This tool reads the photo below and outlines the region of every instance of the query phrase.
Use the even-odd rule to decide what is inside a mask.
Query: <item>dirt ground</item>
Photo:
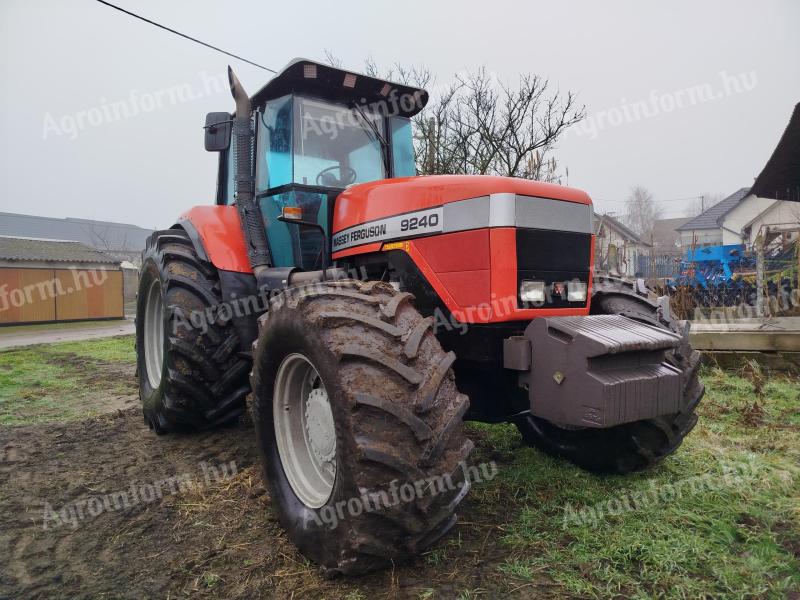
[[[447,599],[635,597],[796,598],[800,535],[797,521],[798,387],[795,379],[765,378],[762,372],[733,376],[714,369],[705,374],[708,389],[699,426],[682,450],[653,472],[622,478],[598,478],[524,447],[518,434],[508,428],[470,425],[469,435],[476,443],[473,463],[497,463],[498,478],[473,486],[451,534],[413,562],[362,577],[326,579],[290,544],[277,520],[262,482],[252,425],[245,421],[225,430],[202,434],[157,436],[144,425],[137,397],[131,339],[113,339],[3,351],[0,358],[0,408],[25,420],[0,425],[0,598],[212,598]],[[698,492],[600,522],[565,525],[565,505],[587,508],[628,493],[722,475],[720,463],[740,463],[758,456],[756,479]]]
[[[429,597],[426,591],[435,588],[437,597],[456,597],[464,589],[481,587],[485,598],[499,596],[496,566],[504,557],[485,550],[491,529],[483,535],[478,516],[467,506],[459,531],[454,534],[460,546],[458,559],[433,567],[422,557],[418,562],[353,580],[326,580],[290,545],[271,510],[269,498],[262,485],[254,443],[254,430],[247,424],[214,433],[158,437],[147,430],[137,406],[69,424],[25,426],[0,429],[0,513],[11,520],[2,524],[0,541],[3,557],[0,575],[0,598],[74,597],[170,598],[201,595],[230,598],[344,598]],[[177,475],[194,484],[185,488],[165,483]],[[120,500],[99,504],[117,492],[127,493],[128,507]],[[161,489],[161,497],[147,497],[147,490]]]

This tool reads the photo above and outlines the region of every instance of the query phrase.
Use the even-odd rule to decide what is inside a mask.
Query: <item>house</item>
[[[640,257],[648,256],[650,245],[644,241],[632,230],[619,221],[612,215],[594,213],[593,218],[593,229],[595,236],[595,267],[597,271],[603,272],[613,275],[632,277],[636,276]]]
[[[660,219],[655,221],[650,232],[643,236],[644,240],[650,243],[653,248],[654,252],[668,254],[672,254],[681,253],[681,234],[678,229],[692,219],[690,218],[680,218]]]
[[[774,200],[772,204],[749,221],[743,228],[746,243],[753,245],[761,232],[765,238],[778,238],[781,243],[796,243],[800,235],[800,102],[795,106],[789,122],[770,158],[756,179],[751,192],[758,197]]]
[[[683,246],[701,245],[745,244],[751,247],[763,227],[769,227],[772,232],[783,232],[783,241],[791,241],[800,227],[800,192],[800,102],[794,108],[791,118],[773,153],[750,189],[742,188],[707,211],[678,228]]]
[[[681,243],[682,247],[744,244],[751,247],[762,225],[779,226],[784,230],[797,229],[800,224],[800,208],[797,203],[760,197],[750,192],[749,188],[742,188],[700,215],[677,228],[681,235]]]
[[[800,102],[795,107],[785,130],[767,163],[754,182],[752,191],[757,197],[786,201],[800,202]]]
[[[783,234],[785,242],[792,242],[800,237],[800,203],[788,201],[775,201],[769,207],[748,222],[743,229],[744,243],[751,247],[755,242],[758,235],[767,229],[774,234]]]
[[[139,266],[141,254],[147,238],[153,231],[138,226],[120,223],[70,218],[57,218],[0,212],[0,236],[15,236],[42,239],[75,241],[110,254],[122,261],[126,260]]]
[[[123,297],[123,275],[119,260],[79,242],[68,240],[48,240],[19,237],[0,236],[0,325],[42,322],[124,318]]]
[[[749,194],[749,188],[741,188],[710,208],[677,228],[681,236],[681,246],[685,248],[696,246],[709,246],[741,243],[741,228],[753,217],[767,207],[769,202],[763,205],[752,205],[740,210],[741,206]]]

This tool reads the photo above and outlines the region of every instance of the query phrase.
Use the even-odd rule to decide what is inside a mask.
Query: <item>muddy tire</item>
[[[620,281],[612,281],[601,286],[592,299],[592,314],[619,314],[673,331],[681,335],[683,340],[679,348],[667,354],[667,361],[682,370],[683,409],[678,413],[616,426],[608,429],[567,429],[531,415],[516,422],[525,442],[551,455],[564,458],[589,471],[601,473],[627,473],[645,469],[656,464],[677,450],[697,421],[695,410],[704,393],[704,387],[698,377],[700,355],[689,346],[688,331],[685,324],[663,315],[659,308],[640,296],[631,285]]]
[[[470,488],[464,465],[473,444],[464,436],[462,418],[468,407],[468,398],[457,391],[451,369],[455,356],[442,350],[432,331],[432,319],[424,319],[413,307],[411,294],[396,292],[389,284],[347,280],[288,290],[274,300],[268,313],[261,318],[252,378],[255,423],[266,479],[275,509],[290,538],[307,558],[319,564],[328,575],[362,573],[417,554],[445,535],[456,521],[455,510]],[[311,429],[317,421],[310,407],[323,393],[329,404],[336,450],[325,459],[324,468],[336,473],[321,495],[308,494],[296,476],[295,457],[330,451],[331,444]],[[312,366],[319,377],[303,389],[289,386],[283,374],[300,356]],[[285,427],[280,425],[291,411],[306,416],[302,435],[292,438],[297,442],[287,450]],[[435,484],[425,479],[442,476]],[[287,395],[286,388],[299,390]]]
[[[181,230],[156,231],[148,238],[144,253],[137,301],[136,336],[138,383],[145,421],[157,434],[181,430],[203,430],[233,422],[244,412],[245,398],[249,391],[250,361],[240,354],[239,339],[230,320],[225,320],[213,310],[221,301],[220,285],[216,271],[212,265],[200,259],[186,233]]]

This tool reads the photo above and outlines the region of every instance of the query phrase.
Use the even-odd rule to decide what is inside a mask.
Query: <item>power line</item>
[[[664,199],[662,200],[656,199],[652,200],[656,203],[684,201],[703,198],[705,196],[697,195],[699,196],[686,197],[680,198]],[[615,200],[593,197],[593,200],[604,202],[613,203],[630,203],[635,201],[626,199],[613,199]]]
[[[189,40],[227,55],[244,62],[272,73],[277,74],[277,71],[259,64],[207,43],[158,23],[103,0],[96,0],[100,3],[133,17],[177,35]]]

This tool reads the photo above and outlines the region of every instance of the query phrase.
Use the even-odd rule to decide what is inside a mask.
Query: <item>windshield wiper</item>
[[[352,106],[357,112],[370,129],[375,141],[379,143],[381,147],[381,152],[387,176],[390,174],[390,167],[388,157],[388,142],[384,136],[381,133],[378,128],[372,120],[368,118],[360,105],[354,102],[353,101]]]

